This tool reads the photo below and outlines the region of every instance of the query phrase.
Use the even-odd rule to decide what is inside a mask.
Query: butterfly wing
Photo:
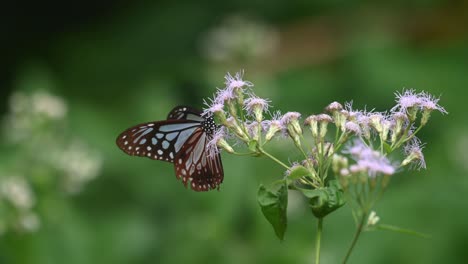
[[[211,140],[211,136],[205,133],[201,127],[200,129],[194,132],[184,145],[181,150],[177,155],[174,162],[176,175],[178,179],[181,179],[185,186],[190,185],[191,188],[196,191],[207,191],[218,188],[219,190],[219,185],[222,183],[224,175],[220,154],[209,155],[207,148],[208,141]]]
[[[205,118],[201,116],[201,111],[195,109],[187,106],[176,106],[168,115],[167,120],[163,121],[144,123],[130,128],[119,135],[116,141],[119,148],[129,155],[147,157],[152,159],[165,161],[174,163],[177,178],[182,180],[185,186],[190,185],[191,189],[198,191],[206,191],[217,188],[222,183],[224,175],[220,154],[218,153],[210,155],[207,150],[207,146],[213,135],[205,132],[213,130],[204,129]]]
[[[141,124],[130,128],[121,133],[118,137],[116,141],[119,148],[129,155],[147,157],[152,159],[173,162],[175,157],[185,143],[191,136],[196,129],[200,127],[200,122],[181,120],[167,120],[165,121],[153,122]]]
[[[177,106],[170,111],[167,117],[168,120],[174,119],[181,120],[189,120],[191,121],[202,122],[206,120],[201,115],[202,112],[198,110],[188,106]]]

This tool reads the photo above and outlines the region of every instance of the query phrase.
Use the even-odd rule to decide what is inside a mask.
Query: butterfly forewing
[[[191,189],[198,191],[207,191],[219,187],[223,180],[223,171],[220,154],[218,153],[208,153],[207,147],[208,143],[212,138],[216,125],[211,117],[206,118],[201,116],[201,111],[195,109],[187,106],[178,106],[170,111],[166,120],[141,124],[128,129],[119,135],[117,139],[117,145],[126,153],[133,156],[141,156],[174,163],[177,178],[182,180],[185,186],[190,185]]]
[[[199,126],[199,122],[189,122],[182,120],[167,120],[165,121],[144,123],[128,129],[119,135],[117,139],[117,145],[126,153],[133,156],[138,156],[147,157],[152,159],[173,162],[177,152],[179,151],[185,142],[197,128]]]

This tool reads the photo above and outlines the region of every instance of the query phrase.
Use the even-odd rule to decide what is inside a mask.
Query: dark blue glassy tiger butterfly
[[[116,141],[119,148],[129,155],[136,156],[147,157],[151,159],[165,161],[173,163],[175,168],[176,177],[181,180],[185,186],[189,185],[194,191],[208,191],[215,188],[219,189],[219,185],[222,183],[224,174],[221,159],[219,152],[210,154],[206,144],[212,139],[216,126],[212,116],[202,116],[202,112],[187,106],[176,106],[168,115],[167,120],[145,123],[137,125],[126,130],[119,135]]]

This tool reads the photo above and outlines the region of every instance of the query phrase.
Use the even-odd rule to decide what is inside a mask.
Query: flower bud
[[[271,121],[267,123],[269,123],[269,128],[265,137],[265,139],[267,142],[271,140],[276,133],[284,129],[280,121],[278,120],[271,120]]]
[[[328,123],[332,122],[333,121],[331,117],[329,115],[325,114],[321,114],[317,116],[317,121],[319,122],[320,126],[320,130],[319,137],[322,139],[326,136]]]
[[[234,153],[234,150],[233,149],[224,138],[220,138],[219,140],[218,138],[217,144],[216,142],[217,146],[218,146],[225,150],[229,153]]]
[[[300,116],[300,113],[296,112],[287,112],[281,119],[281,123],[285,126],[286,126],[288,133],[293,140],[296,145],[299,146],[301,145],[300,141],[300,137],[302,134],[302,130],[301,128],[298,120]]]
[[[380,114],[373,114],[369,116],[369,120],[372,127],[380,134],[381,134],[382,130],[383,130],[382,125],[383,116]]]
[[[328,112],[333,114],[334,112],[341,111],[343,108],[343,106],[339,103],[335,101],[335,102],[330,103],[330,104],[324,109]]]
[[[387,120],[383,120],[382,123],[382,131],[380,135],[382,141],[386,141],[388,137],[388,134],[390,130],[393,126],[393,123],[391,121]]]
[[[318,124],[317,117],[316,115],[312,115],[308,117],[307,117],[304,122],[304,125],[308,125],[312,133],[312,136],[315,138],[319,137],[318,136]]]
[[[393,114],[393,120],[395,121],[395,125],[392,132],[391,139],[392,144],[396,143],[398,136],[403,132],[404,126],[408,121],[408,119],[407,115],[401,112],[397,112]]]
[[[242,129],[238,124],[235,118],[231,116],[232,117],[227,118],[226,121],[226,127],[230,128],[239,138],[246,142],[250,140],[249,139]]]
[[[375,211],[371,211],[371,213],[369,215],[367,223],[367,227],[372,227],[376,225],[379,221],[380,219],[377,215]]]

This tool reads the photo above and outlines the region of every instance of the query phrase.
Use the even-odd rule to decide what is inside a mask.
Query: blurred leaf
[[[291,180],[295,180],[301,178],[301,177],[310,175],[310,171],[306,168],[303,166],[297,165],[292,168],[290,173],[288,176],[289,179]]]
[[[265,186],[260,185],[258,192],[257,199],[260,206],[265,217],[270,223],[273,227],[277,236],[280,240],[284,240],[284,236],[287,226],[287,205],[288,199],[287,184],[285,183],[280,186],[279,189],[275,191],[271,190],[267,190]]]
[[[322,218],[339,208],[345,204],[343,193],[337,181],[333,180],[329,182],[329,186],[322,188],[313,190],[303,189],[299,189],[309,200],[309,205],[311,208],[314,215],[318,218]]]

